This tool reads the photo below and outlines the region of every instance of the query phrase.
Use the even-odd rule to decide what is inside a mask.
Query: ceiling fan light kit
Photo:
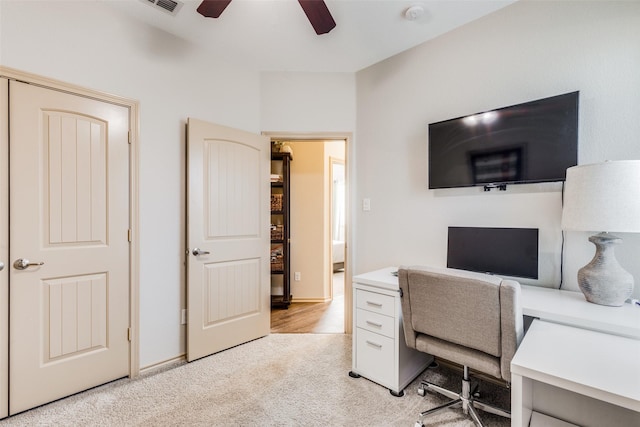
[[[299,3],[315,31],[317,35],[326,34],[335,28],[336,24],[328,8],[323,0],[298,0]],[[218,18],[231,2],[231,0],[203,0],[197,10],[202,16],[209,18]]]

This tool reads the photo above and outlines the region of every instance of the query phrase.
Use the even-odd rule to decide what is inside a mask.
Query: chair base
[[[420,413],[420,419],[416,422],[415,427],[424,427],[422,419],[425,417],[449,408],[455,408],[462,407],[463,412],[471,417],[477,427],[484,427],[477,410],[479,409],[490,413],[508,418],[512,418],[510,412],[496,407],[492,405],[476,400],[477,384],[472,387],[469,378],[469,368],[465,366],[463,371],[462,390],[459,394],[452,391],[426,381],[421,382],[419,390],[419,394],[423,396],[426,389],[430,389],[440,394],[452,399],[453,400],[439,406]]]

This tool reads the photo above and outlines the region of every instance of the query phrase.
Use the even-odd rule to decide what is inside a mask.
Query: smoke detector
[[[422,5],[413,5],[406,9],[405,14],[404,12],[405,19],[412,21],[418,20],[418,19],[424,15],[425,11]]]
[[[178,1],[172,0],[139,0],[157,9],[174,16],[179,12],[183,5],[183,3]]]

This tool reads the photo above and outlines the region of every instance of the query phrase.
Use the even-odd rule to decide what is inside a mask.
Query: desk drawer
[[[358,309],[356,315],[356,327],[381,334],[390,338],[395,338],[395,325],[394,318],[370,311],[361,309]]]
[[[366,310],[388,316],[395,317],[395,298],[392,296],[367,291],[357,288],[356,297],[357,308]]]
[[[390,338],[359,328],[356,331],[357,339],[356,364],[357,372],[368,379],[390,388],[396,388],[394,385],[395,377],[394,373],[397,368],[394,362],[394,340]]]

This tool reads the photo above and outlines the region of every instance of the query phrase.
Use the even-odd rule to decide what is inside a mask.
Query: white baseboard
[[[298,299],[294,298],[293,297],[292,302],[301,303],[323,303],[330,302],[332,298],[325,298],[327,299],[321,298],[304,298]]]
[[[186,363],[186,354],[183,354],[176,357],[160,362],[151,365],[140,369],[139,376],[152,374],[169,369],[171,369],[179,365]]]

